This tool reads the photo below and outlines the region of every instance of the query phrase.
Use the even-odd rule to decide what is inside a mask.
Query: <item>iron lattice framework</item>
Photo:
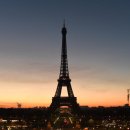
[[[74,95],[71,85],[71,79],[69,77],[68,63],[67,54],[67,49],[66,38],[67,30],[65,26],[65,23],[62,29],[62,45],[61,60],[60,72],[59,76],[58,83],[55,95],[52,99],[52,102],[49,108],[50,112],[54,112],[55,110],[61,106],[67,106],[72,108],[73,112],[78,114],[80,110],[79,104],[77,103],[77,99]],[[63,87],[67,87],[68,97],[61,97],[62,86]]]

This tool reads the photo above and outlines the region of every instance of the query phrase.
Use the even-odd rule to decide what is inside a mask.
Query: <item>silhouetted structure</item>
[[[66,38],[67,30],[65,26],[65,22],[64,25],[62,29],[62,44],[61,61],[60,72],[58,81],[58,85],[56,90],[55,95],[52,99],[52,102],[49,108],[49,110],[51,113],[55,111],[55,110],[61,106],[67,106],[71,109],[73,113],[78,114],[80,113],[80,108],[78,103],[77,102],[77,97],[75,97],[71,86],[71,80],[69,76],[68,64],[67,55],[67,49]],[[67,87],[68,97],[62,97],[61,95],[62,87]]]
[[[128,107],[129,105],[129,100],[130,92],[129,94],[130,89],[127,89],[127,97]]]
[[[20,108],[22,107],[22,104],[17,102],[17,107]]]

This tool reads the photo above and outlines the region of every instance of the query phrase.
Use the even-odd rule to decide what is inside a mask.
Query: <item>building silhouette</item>
[[[55,94],[54,98],[53,96],[52,98],[52,102],[49,108],[49,112],[52,113],[58,108],[60,108],[62,106],[66,106],[70,108],[73,114],[79,114],[80,112],[80,108],[78,103],[77,102],[77,97],[75,97],[73,92],[71,84],[71,80],[69,76],[68,62],[67,55],[67,45],[66,40],[67,30],[65,26],[65,22],[64,24],[61,31],[62,35],[62,42],[61,59],[60,72],[58,82],[57,88]],[[61,96],[62,88],[65,87],[66,87],[68,95],[68,96],[65,97]]]

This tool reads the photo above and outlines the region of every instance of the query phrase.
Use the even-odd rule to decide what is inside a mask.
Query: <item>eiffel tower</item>
[[[60,108],[62,106],[67,106],[72,109],[72,112],[76,114],[79,114],[80,110],[79,104],[77,102],[77,97],[75,97],[71,86],[71,80],[69,76],[68,64],[67,55],[67,49],[66,38],[67,30],[65,26],[65,22],[63,26],[61,33],[62,31],[62,44],[61,61],[60,72],[58,82],[57,88],[55,94],[54,98],[53,96],[52,98],[52,102],[49,108],[49,110],[52,114],[57,108]],[[67,88],[68,96],[66,97],[62,97],[61,95],[62,87],[66,87]]]

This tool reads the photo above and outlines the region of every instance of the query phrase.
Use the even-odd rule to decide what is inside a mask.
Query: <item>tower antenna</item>
[[[63,26],[65,29],[65,18],[63,21]]]

